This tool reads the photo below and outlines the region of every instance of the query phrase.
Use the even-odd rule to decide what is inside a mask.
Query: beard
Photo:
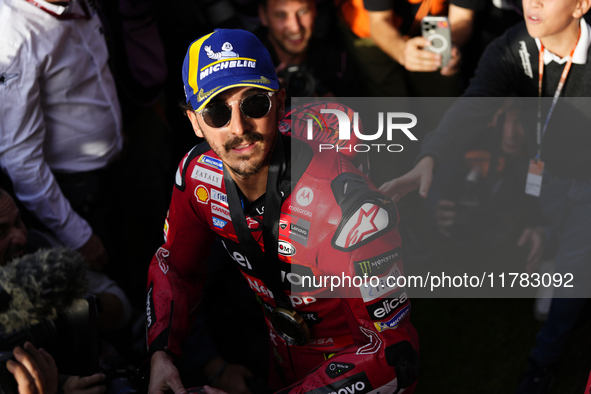
[[[264,167],[269,165],[272,157],[273,148],[270,149],[267,155],[255,161],[255,156],[259,156],[262,148],[260,146],[256,146],[252,152],[244,155],[239,155],[236,157],[238,164],[231,165],[226,159],[226,154],[230,153],[232,149],[241,145],[259,142],[264,142],[264,136],[260,133],[253,130],[242,136],[233,138],[232,140],[228,141],[221,147],[214,145],[209,141],[207,141],[216,154],[221,158],[224,163],[233,173],[242,178],[252,176],[256,174]],[[270,145],[273,147],[275,142],[274,138]]]

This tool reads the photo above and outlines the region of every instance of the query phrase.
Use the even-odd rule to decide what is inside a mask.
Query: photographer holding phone
[[[482,0],[451,0],[448,8],[446,2],[436,0],[412,1],[401,2],[395,9],[392,1],[380,0],[345,0],[341,6],[341,14],[344,25],[342,29],[349,50],[362,72],[367,96],[457,96],[462,92],[458,73],[461,58],[459,49],[471,38],[475,11],[482,7]],[[447,64],[442,64],[440,54],[426,50],[432,42],[420,36],[422,19],[427,15],[447,16],[451,30],[451,61]]]

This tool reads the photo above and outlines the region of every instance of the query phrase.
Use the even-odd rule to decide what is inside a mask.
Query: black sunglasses
[[[260,92],[232,102],[215,102],[207,104],[203,110],[199,111],[207,125],[214,128],[220,128],[230,124],[232,109],[231,104],[237,101],[240,102],[239,106],[242,113],[248,118],[252,118],[257,119],[266,116],[269,112],[272,106],[271,98],[275,92]]]

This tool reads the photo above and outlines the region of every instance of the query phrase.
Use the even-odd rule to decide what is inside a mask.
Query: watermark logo
[[[402,112],[378,112],[378,130],[373,134],[364,134],[360,132],[359,123],[359,116],[358,112],[354,112],[353,117],[353,132],[356,138],[363,141],[374,141],[382,137],[385,130],[387,141],[391,141],[394,131],[398,130],[403,132],[411,141],[417,141],[416,136],[409,130],[418,124],[416,116],[410,113]],[[379,152],[382,148],[390,152],[402,152],[403,146],[399,144],[349,144],[344,146],[340,143],[330,144],[323,143],[319,145],[319,152],[326,150],[332,150],[353,152],[368,152],[371,150],[375,150]],[[338,120],[338,141],[351,140],[351,121],[349,117],[345,112],[335,109],[320,109],[320,114],[332,114],[336,116]],[[309,113],[310,117],[307,121],[307,133],[306,137],[309,141],[314,139],[314,123],[315,121],[322,130],[322,124],[318,119]],[[410,121],[406,123],[399,123],[404,119]]]

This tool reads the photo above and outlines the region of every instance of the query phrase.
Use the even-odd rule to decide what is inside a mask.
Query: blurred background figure
[[[257,37],[261,40],[270,53],[279,76],[284,79],[288,97],[305,97],[356,96],[358,92],[356,80],[346,53],[340,46],[339,40],[335,40],[336,35],[332,34],[330,39],[318,36],[315,32],[315,28],[317,17],[317,6],[315,0],[261,0],[258,6],[258,13],[262,26],[256,32]]]
[[[406,96],[441,97],[451,97],[460,95],[464,87],[462,79],[458,73],[460,69],[461,48],[470,40],[473,31],[475,12],[483,7],[484,0],[461,0],[443,1],[380,1],[344,0],[339,2],[342,34],[347,47],[359,70],[365,96],[377,97]],[[452,57],[448,65],[441,64],[441,56],[423,49],[431,43],[421,36],[421,20],[428,15],[448,17],[451,30]]]
[[[109,168],[119,154],[123,146],[121,113],[114,80],[108,66],[108,52],[96,6],[85,1],[63,2],[41,0],[37,2],[2,0],[0,4],[0,20],[4,20],[0,37],[0,100],[3,104],[0,109],[0,166],[12,181],[16,195],[26,208],[67,247],[81,252],[94,270],[100,270],[108,259],[102,240],[107,232],[105,220],[110,201]]]

